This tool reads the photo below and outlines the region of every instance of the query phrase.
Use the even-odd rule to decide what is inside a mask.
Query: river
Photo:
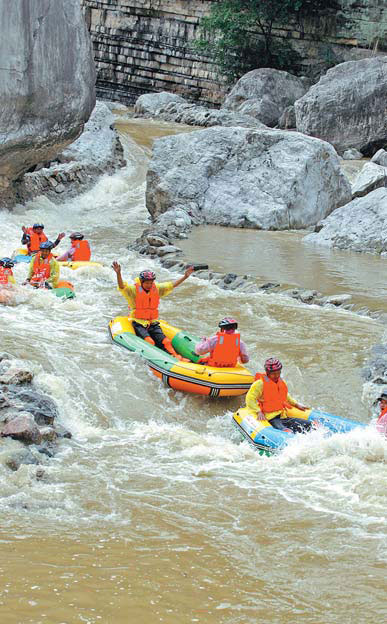
[[[127,166],[115,175],[102,177],[90,191],[57,205],[42,197],[1,216],[3,255],[20,246],[21,226],[41,220],[52,239],[60,231],[82,230],[91,242],[94,259],[104,261],[105,267],[62,271],[62,276],[75,284],[77,299],[61,302],[47,292],[20,290],[16,305],[0,308],[2,349],[31,364],[37,385],[59,403],[60,422],[72,431],[73,439],[61,442],[59,454],[45,463],[43,479],[36,479],[36,466],[23,466],[15,473],[4,467],[6,451],[0,446],[1,497],[0,502],[0,617],[5,624],[102,624],[153,623],[254,624],[259,621],[285,624],[373,623],[385,619],[387,444],[371,429],[323,439],[319,432],[297,438],[280,456],[260,457],[234,429],[230,419],[241,399],[213,400],[176,393],[162,386],[138,358],[111,343],[107,328],[108,319],[125,312],[125,301],[116,290],[111,261],[118,258],[129,281],[144,267],[156,270],[160,280],[178,276],[126,249],[149,221],[144,203],[145,177],[152,138],[183,130],[177,125],[120,119],[117,124],[126,153]],[[345,310],[303,305],[284,296],[225,292],[193,276],[162,302],[162,316],[197,335],[210,335],[225,314],[237,317],[251,356],[251,369],[260,370],[264,359],[274,354],[284,361],[284,374],[293,395],[304,403],[365,422],[370,419],[368,392],[359,374],[372,346],[384,338],[384,326],[376,320]],[[332,292],[350,292],[379,310],[385,306],[385,284],[372,271],[380,259],[345,253],[306,251],[298,234],[265,234],[254,232],[200,228],[185,243],[193,260],[210,262],[215,270],[246,272]],[[257,253],[256,242],[282,250],[271,264]],[[26,265],[16,266],[17,280],[25,278]],[[207,236],[220,239],[216,256]]]

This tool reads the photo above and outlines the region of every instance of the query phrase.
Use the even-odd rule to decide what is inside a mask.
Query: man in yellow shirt
[[[291,406],[296,408],[304,413],[308,408],[300,404],[289,395],[287,385],[285,381],[281,379],[282,363],[276,358],[269,358],[264,363],[265,373],[257,373],[258,378],[251,386],[246,396],[246,406],[255,416],[259,420],[267,420],[274,428],[284,430],[289,429],[295,433],[308,431],[313,427],[313,423],[302,418],[287,417],[287,408]]]
[[[188,267],[183,276],[174,282],[171,281],[160,283],[155,282],[156,276],[154,272],[146,270],[142,271],[136,279],[134,284],[129,285],[123,281],[121,273],[121,265],[115,260],[112,265],[117,277],[118,290],[128,302],[130,313],[129,317],[132,321],[133,328],[136,334],[149,343],[155,345],[171,354],[178,359],[183,359],[173,348],[171,342],[164,334],[158,321],[158,309],[160,298],[168,295],[191,275],[194,270],[192,266]]]
[[[60,269],[59,264],[55,259],[51,252],[54,243],[47,241],[40,244],[40,249],[35,256],[33,256],[30,262],[28,276],[26,281],[24,284],[28,283],[37,288],[56,288],[59,279]]]

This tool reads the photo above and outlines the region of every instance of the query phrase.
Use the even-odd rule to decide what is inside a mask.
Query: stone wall
[[[216,105],[221,101],[225,88],[216,79],[214,67],[207,59],[194,53],[191,48],[200,19],[209,12],[213,0],[82,0],[93,42],[97,69],[97,90],[100,97],[132,104],[140,94],[148,92],[171,91],[208,105]],[[387,0],[339,0],[342,10],[335,15],[330,15],[305,24],[294,23],[276,30],[274,35],[288,39],[302,56],[305,73],[316,78],[330,66],[343,61],[368,56],[387,47]]]

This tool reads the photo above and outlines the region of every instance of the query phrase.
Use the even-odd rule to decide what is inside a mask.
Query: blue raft
[[[252,411],[245,407],[239,409],[233,416],[233,422],[243,436],[256,448],[261,452],[269,455],[281,450],[294,438],[296,434],[286,431],[276,429],[270,425],[268,420],[258,421]],[[305,412],[292,408],[287,411],[287,416],[292,417],[303,418],[309,421],[315,422],[317,426],[322,426],[330,433],[346,433],[356,428],[366,428],[365,424],[328,413],[313,409],[306,410]]]

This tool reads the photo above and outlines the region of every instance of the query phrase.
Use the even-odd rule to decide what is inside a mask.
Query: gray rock
[[[387,168],[381,166],[373,162],[367,162],[363,168],[355,179],[352,185],[352,192],[353,198],[366,196],[370,192],[378,188],[385,187],[387,186]]]
[[[150,235],[146,237],[147,242],[152,246],[157,247],[161,247],[167,245],[168,245],[169,242],[167,238],[163,236],[157,235]]]
[[[362,153],[357,150],[353,148],[346,150],[345,151],[342,155],[344,160],[359,160],[363,158],[363,157]]]
[[[160,110],[164,108],[166,104],[171,102],[178,103],[185,103],[186,101],[183,97],[169,92],[162,92],[158,93],[142,94],[137,100],[135,104],[134,110],[136,114],[156,116],[159,114]]]
[[[10,469],[14,471],[18,470],[22,464],[29,465],[38,465],[39,463],[38,459],[36,458],[30,450],[26,448],[15,451],[7,457],[5,461],[5,465]]]
[[[295,109],[293,105],[286,108],[283,112],[278,121],[278,128],[283,129],[296,129],[296,122]]]
[[[344,304],[349,302],[352,298],[352,296],[348,294],[339,294],[335,295],[332,295],[324,298],[322,302],[324,304],[328,304],[333,305],[338,307],[343,305]]]
[[[157,255],[160,257],[173,253],[174,254],[178,254],[182,253],[182,250],[177,247],[173,245],[165,245],[167,246],[158,247],[157,251]]]
[[[35,444],[40,444],[41,440],[41,436],[40,431],[31,414],[25,412],[19,414],[17,417],[4,425],[1,434],[4,437],[10,437],[19,440],[28,444],[34,443]]]
[[[58,438],[63,438],[70,439],[73,437],[72,436],[71,432],[61,425],[57,423],[56,423],[54,427],[54,429],[57,434]]]
[[[383,149],[381,149],[376,152],[376,154],[372,157],[371,162],[375,163],[384,167],[387,167],[387,151]]]
[[[19,0],[15,2],[1,2],[0,7],[0,21],[2,28],[0,43],[0,64],[1,70],[0,93],[0,191],[7,192],[11,182],[40,161],[47,162],[80,134],[95,104],[95,74],[93,56],[89,37],[79,0],[67,0],[59,3],[40,0]]]
[[[50,442],[54,441],[58,438],[58,434],[57,433],[53,427],[45,426],[47,427],[44,427],[40,428],[41,439],[43,442],[46,441],[50,441]]]
[[[346,205],[336,210],[322,222],[322,229],[317,233],[308,234],[303,240],[308,243],[343,249],[349,249],[360,252],[378,253],[387,252],[387,188],[380,188],[360,198],[355,199]]]
[[[284,71],[268,68],[262,68],[248,72],[235,85],[225,100],[222,108],[250,115],[268,126],[276,126],[284,110],[304,95],[307,90],[305,81]]]
[[[306,134],[320,138],[332,144],[340,154],[350,148],[356,148],[366,155],[371,154],[387,143],[387,127],[385,113],[387,94],[387,57],[375,57],[354,61],[349,61],[338,65],[329,70],[306,94],[295,102],[297,130]]]
[[[20,410],[27,411],[33,415],[35,422],[39,425],[49,425],[53,423],[58,414],[58,411],[55,402],[49,397],[43,395],[32,387],[18,387],[10,388],[10,395],[14,405],[18,405]]]
[[[224,128],[213,128],[188,134],[171,136],[156,140],[147,175],[146,206],[158,225],[167,228],[179,217],[183,218],[187,228],[191,227],[191,214],[199,214],[201,222],[231,226],[278,230],[303,228],[314,225],[336,208],[351,200],[350,185],[341,170],[337,155],[331,146],[321,141],[293,132],[266,129]]]

